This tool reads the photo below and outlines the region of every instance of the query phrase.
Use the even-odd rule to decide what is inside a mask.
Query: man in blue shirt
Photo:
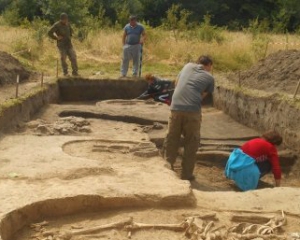
[[[129,64],[129,62],[132,58],[133,62],[133,77],[137,77],[139,69],[140,58],[141,50],[141,46],[144,42],[146,37],[145,30],[143,26],[137,22],[137,17],[135,16],[130,16],[130,22],[124,27],[124,31],[122,39],[123,47],[123,56],[121,68],[121,77],[126,77],[128,70]]]

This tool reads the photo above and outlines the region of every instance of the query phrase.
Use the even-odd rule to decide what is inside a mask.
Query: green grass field
[[[300,39],[298,35],[288,35],[262,34],[254,38],[251,33],[241,32],[231,32],[224,30],[219,30],[222,37],[222,41],[218,43],[215,39],[209,42],[202,41],[197,34],[197,30],[177,33],[160,29],[147,29],[148,39],[144,47],[143,64],[143,73],[150,72],[165,77],[175,78],[178,72],[186,62],[196,60],[201,54],[208,54],[212,56],[214,60],[214,72],[227,72],[246,69],[253,65],[260,59],[268,55],[281,49],[294,48],[300,48],[294,43],[300,43]],[[84,41],[80,41],[75,38],[73,40],[77,52],[80,74],[86,76],[90,76],[97,73],[102,77],[107,77],[114,78],[120,75],[119,71],[122,53],[122,47],[121,42],[122,30],[106,29],[93,30]],[[12,54],[28,67],[36,71],[43,72],[48,75],[54,75],[56,71],[56,66],[58,55],[55,42],[48,39],[44,32],[42,35],[37,29],[14,28],[1,26],[0,47],[0,51],[5,51]]]

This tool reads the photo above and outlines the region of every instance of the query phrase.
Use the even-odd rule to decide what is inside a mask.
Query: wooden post
[[[18,98],[19,90],[19,75],[17,75],[16,86],[16,98]]]
[[[56,65],[56,78],[58,78],[59,66],[59,61],[57,58]]]
[[[288,46],[289,42],[288,44],[289,40],[288,37],[288,33],[286,30],[286,37],[285,50],[288,50]]]
[[[43,88],[44,80],[44,73],[42,71],[41,80],[41,88]]]
[[[294,94],[294,97],[295,99],[298,92],[300,85],[300,80],[299,80]]]
[[[241,87],[241,71],[239,71],[238,78],[238,86]]]

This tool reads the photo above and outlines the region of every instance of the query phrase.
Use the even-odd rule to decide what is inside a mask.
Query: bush
[[[204,18],[204,22],[200,24],[200,26],[198,30],[196,31],[197,33],[197,38],[201,40],[202,41],[210,43],[211,42],[215,41],[218,43],[222,43],[225,39],[225,38],[222,33],[223,31],[223,29],[216,26],[211,25],[211,16],[209,15],[205,15]]]
[[[8,8],[8,9],[4,11],[3,16],[4,21],[9,25],[12,26],[18,26],[20,24],[21,20],[19,16],[19,9],[17,8]]]
[[[47,34],[49,27],[50,23],[47,21],[40,18],[35,18],[31,23],[31,27],[35,30],[33,34],[33,37],[38,44],[39,48],[41,48],[43,47],[44,39],[47,35]]]

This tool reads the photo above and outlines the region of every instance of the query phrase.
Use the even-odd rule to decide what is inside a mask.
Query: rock
[[[78,129],[80,130],[78,131],[88,133],[92,132],[91,128],[88,126],[84,126]]]
[[[31,121],[26,124],[26,126],[30,129],[35,129],[41,124],[40,121],[41,120],[33,120],[35,121]]]
[[[69,133],[69,130],[65,128],[62,128],[60,131],[60,133],[65,135]]]
[[[37,129],[36,127],[37,131],[38,131],[43,134],[50,134],[51,131],[49,130],[51,129],[47,128],[49,127],[43,124],[39,124],[41,125],[38,125]]]
[[[153,157],[158,156],[158,149],[142,149],[144,150],[134,152],[133,155],[136,156],[140,157],[149,158]]]
[[[143,127],[143,130],[141,130],[145,133],[147,133],[151,131],[153,127],[151,126],[147,126]]]
[[[90,124],[86,119],[82,118],[75,118],[70,121],[70,122],[79,127],[90,125]]]
[[[153,124],[153,129],[157,130],[161,130],[164,129],[164,125],[160,123],[156,122]]]

